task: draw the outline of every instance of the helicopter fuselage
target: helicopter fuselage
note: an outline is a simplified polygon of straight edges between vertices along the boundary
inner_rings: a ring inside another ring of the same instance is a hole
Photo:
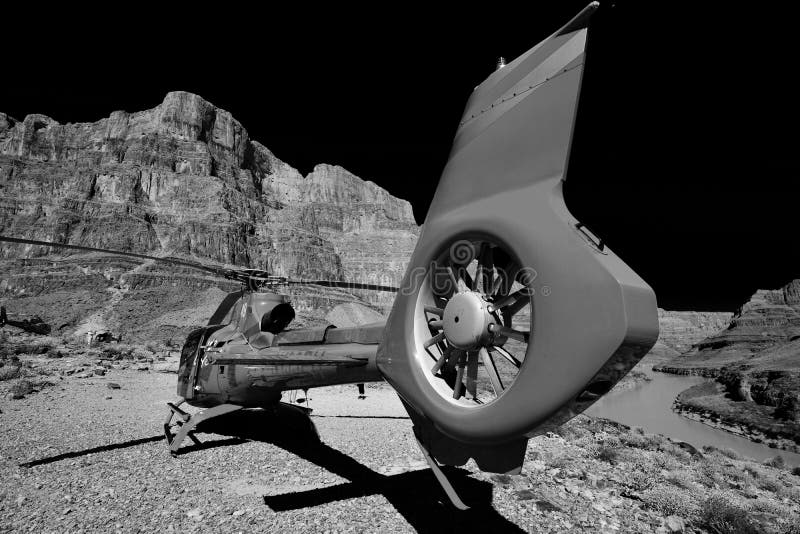
[[[284,391],[343,384],[357,384],[384,380],[376,364],[376,353],[383,333],[384,323],[380,322],[356,327],[340,328],[330,325],[324,327],[287,330],[271,334],[265,318],[280,305],[287,306],[288,302],[284,296],[268,293],[244,293],[225,316],[226,324],[206,326],[190,334],[182,351],[177,393],[191,405],[206,408],[223,404],[232,404],[248,407],[266,407],[276,404]]]

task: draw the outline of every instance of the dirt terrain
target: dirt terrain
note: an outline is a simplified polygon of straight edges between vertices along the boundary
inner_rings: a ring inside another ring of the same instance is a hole
[[[161,433],[167,402],[175,399],[175,356],[159,361],[159,353],[133,359],[97,360],[97,349],[87,352],[73,346],[40,354],[19,354],[19,374],[30,377],[34,390],[15,400],[11,391],[20,378],[0,382],[0,532],[278,532],[528,531],[533,532],[787,532],[800,521],[800,476],[778,465],[763,465],[738,458],[729,451],[706,450],[690,452],[661,436],[649,435],[609,422],[581,416],[558,433],[532,439],[522,474],[514,476],[484,474],[471,465],[450,473],[472,510],[463,514],[452,509],[420,455],[409,422],[395,393],[385,384],[368,387],[366,400],[359,400],[355,386],[313,389],[304,405],[314,409],[310,419],[287,407],[272,415],[257,410],[244,412],[205,428],[202,447],[187,442],[179,456],[171,458]],[[7,348],[17,338],[6,338]]]

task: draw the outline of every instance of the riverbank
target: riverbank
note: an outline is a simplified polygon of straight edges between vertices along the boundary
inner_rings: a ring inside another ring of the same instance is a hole
[[[736,401],[727,397],[725,385],[713,381],[709,381],[694,386],[681,392],[673,403],[672,408],[676,413],[693,420],[746,438],[756,443],[763,444],[770,447],[800,454],[800,430],[797,424],[789,421],[782,421],[773,417],[774,407],[764,406],[751,401],[742,400]]]

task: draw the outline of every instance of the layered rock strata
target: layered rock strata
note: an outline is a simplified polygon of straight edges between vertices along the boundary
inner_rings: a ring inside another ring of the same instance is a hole
[[[7,235],[163,256],[184,257],[220,265],[258,268],[294,278],[348,280],[398,285],[419,232],[409,203],[337,166],[319,165],[306,177],[250,137],[246,129],[229,113],[192,94],[173,91],[154,109],[132,113],[120,111],[93,123],[61,124],[45,115],[30,115],[19,121],[0,113],[0,232]],[[41,247],[4,244],[0,246],[2,299],[22,300],[55,292],[88,291],[86,309],[104,307],[123,290],[115,306],[145,288],[236,289],[230,283],[217,281],[200,272],[154,264],[143,266],[113,257],[59,251]],[[320,319],[338,303],[354,299],[385,313],[393,296],[370,293],[354,295],[341,291],[313,288],[292,290],[302,319]],[[30,301],[16,303],[17,308],[35,308]]]

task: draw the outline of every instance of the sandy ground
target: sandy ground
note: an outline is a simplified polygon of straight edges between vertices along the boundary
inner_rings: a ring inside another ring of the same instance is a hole
[[[460,513],[450,506],[417,448],[409,421],[396,395],[388,386],[367,388],[367,398],[359,401],[355,385],[311,390],[308,404],[314,411],[310,419],[287,407],[274,416],[259,410],[240,412],[206,429],[201,447],[187,441],[178,457],[169,455],[161,430],[167,411],[164,403],[174,400],[176,374],[113,368],[103,377],[52,376],[56,385],[17,400],[0,398],[0,532],[363,532],[576,531],[666,532],[666,514],[649,509],[635,496],[625,495],[625,469],[598,460],[555,434],[531,440],[525,468],[520,476],[489,475],[470,465],[453,473],[455,485],[474,509]],[[121,389],[108,389],[111,382],[121,385]],[[59,359],[61,367],[76,364]]]

